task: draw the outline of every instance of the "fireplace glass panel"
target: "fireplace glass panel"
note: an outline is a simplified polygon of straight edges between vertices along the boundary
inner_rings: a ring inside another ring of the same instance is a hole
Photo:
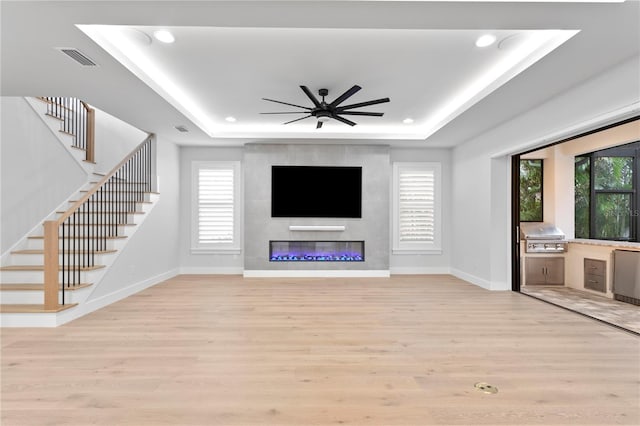
[[[269,260],[273,262],[310,261],[315,262],[319,261],[326,262],[359,262],[364,261],[364,241],[270,241],[270,255]]]

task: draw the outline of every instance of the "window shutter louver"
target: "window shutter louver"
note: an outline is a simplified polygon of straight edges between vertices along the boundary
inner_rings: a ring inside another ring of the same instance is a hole
[[[405,171],[399,172],[398,193],[398,228],[400,242],[433,242],[435,239],[435,172],[431,170],[425,171]]]
[[[198,172],[198,244],[223,243],[234,243],[234,169],[213,169],[201,168]]]

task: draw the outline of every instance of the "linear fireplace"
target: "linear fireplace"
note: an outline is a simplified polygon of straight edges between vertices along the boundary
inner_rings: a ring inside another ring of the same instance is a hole
[[[274,262],[308,261],[315,262],[360,262],[364,261],[364,241],[269,241],[269,261]]]

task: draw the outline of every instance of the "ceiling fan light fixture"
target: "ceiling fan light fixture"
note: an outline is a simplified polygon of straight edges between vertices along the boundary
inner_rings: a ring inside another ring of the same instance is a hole
[[[317,117],[317,121],[320,122],[324,123],[330,120],[330,118],[331,117],[322,115]]]

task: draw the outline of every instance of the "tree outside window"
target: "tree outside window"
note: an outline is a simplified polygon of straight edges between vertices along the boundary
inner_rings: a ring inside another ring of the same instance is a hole
[[[543,222],[543,159],[520,159],[520,222]]]
[[[639,198],[636,194],[638,187],[638,164],[640,156],[640,142],[634,143],[586,154],[575,158],[575,234],[577,238],[588,238],[608,240],[638,241],[638,227]]]

